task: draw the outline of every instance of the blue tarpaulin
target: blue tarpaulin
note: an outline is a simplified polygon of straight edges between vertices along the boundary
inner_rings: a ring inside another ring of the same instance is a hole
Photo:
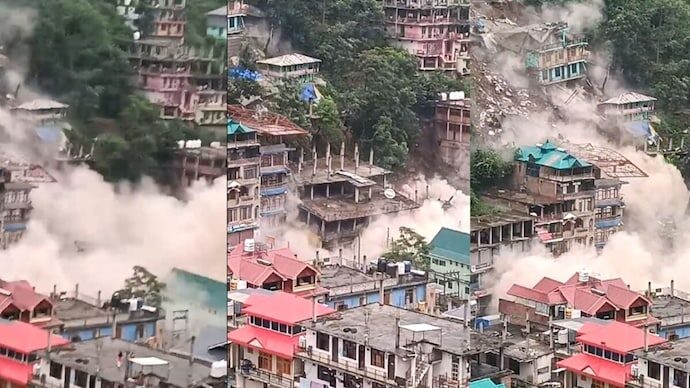
[[[597,229],[606,229],[620,226],[622,223],[622,221],[620,217],[615,217],[617,218],[607,219],[603,219],[597,220],[595,221],[595,225]]]
[[[287,188],[283,187],[277,187],[275,188],[271,188],[261,189],[261,196],[274,196],[283,194],[287,193]]]
[[[649,121],[633,121],[625,124],[625,129],[635,138],[642,138],[653,141],[657,141],[657,135],[651,125]]]
[[[38,127],[34,129],[36,133],[41,140],[46,143],[59,143],[62,139],[62,132],[60,128],[56,127],[51,127],[46,126],[42,127]]]
[[[310,103],[312,102],[316,102],[319,98],[314,84],[312,83],[306,83],[303,88],[301,93],[300,94],[300,100],[306,102]]]
[[[242,79],[257,82],[261,80],[261,75],[258,73],[242,67],[236,67],[229,70],[229,77],[237,79]]]
[[[26,229],[26,224],[22,223],[13,223],[9,224],[5,224],[4,229],[4,230],[8,232],[12,232],[24,230]]]

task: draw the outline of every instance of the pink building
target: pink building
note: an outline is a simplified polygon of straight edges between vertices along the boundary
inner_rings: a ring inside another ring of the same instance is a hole
[[[184,39],[186,22],[184,14],[186,4],[186,0],[153,0],[151,5],[155,11],[151,35],[152,37],[159,38],[175,39],[181,41]]]
[[[419,59],[419,66],[421,70],[455,70],[462,74],[469,74],[469,47],[470,43],[469,0],[384,0],[384,8],[387,33],[393,38],[397,40],[398,44]]]

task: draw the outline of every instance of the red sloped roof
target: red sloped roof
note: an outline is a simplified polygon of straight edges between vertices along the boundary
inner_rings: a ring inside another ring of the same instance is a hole
[[[15,360],[9,359],[4,357],[0,357],[0,381],[5,380],[20,386],[27,386],[33,372],[33,367],[28,364],[24,364]]]
[[[556,280],[546,277],[544,277],[533,287],[535,290],[546,293],[550,292],[554,290],[563,285],[564,284]]]
[[[586,333],[578,336],[578,342],[606,348],[624,354],[643,348],[645,341],[645,330],[620,322],[612,322],[606,325],[598,325],[594,323],[585,324],[578,334],[582,332]],[[654,334],[647,333],[647,342],[648,346],[652,346],[665,343],[666,340]]]
[[[32,310],[42,301],[46,300],[52,304],[47,296],[41,294],[36,292],[28,281],[24,280],[8,282],[0,279],[0,288],[9,291],[12,295],[0,295],[0,306],[6,305],[8,301],[13,304],[22,311]]]
[[[585,353],[581,353],[558,362],[557,365],[560,368],[564,368],[577,374],[586,376],[621,388],[625,386],[627,373],[630,373],[631,366],[621,364],[607,360]]]
[[[244,326],[228,333],[228,341],[238,344],[242,346],[248,347],[262,351],[288,359],[292,359],[299,340],[299,336],[292,336],[253,326]]]
[[[275,249],[264,252],[260,252],[248,253],[244,252],[242,246],[238,244],[228,255],[228,268],[235,276],[252,284],[257,285],[261,285],[264,280],[274,273],[281,278],[294,280],[306,270],[313,271],[314,275],[318,273],[316,269],[307,263],[295,258],[295,254],[288,248]],[[270,267],[259,263],[258,264],[257,259],[265,260],[271,263]]]
[[[515,284],[507,291],[507,294],[513,296],[549,304],[548,303],[548,298],[546,294],[542,292],[522,286]]]
[[[629,289],[625,286],[621,287],[615,283],[607,283],[606,286],[607,286],[606,293],[609,300],[618,306],[622,308],[628,309],[633,303],[639,299],[642,299],[649,303],[649,301],[643,296]]]
[[[252,294],[246,301],[243,309],[243,313],[274,321],[291,325],[312,318],[313,301],[302,298],[294,294],[279,291],[267,295],[263,294]],[[320,304],[316,304],[316,316],[327,315],[336,311]]]
[[[48,332],[28,323],[17,321],[0,320],[0,346],[14,350],[23,353],[27,354],[47,348],[48,344]],[[54,334],[50,336],[51,346],[60,346],[70,343],[67,340]]]

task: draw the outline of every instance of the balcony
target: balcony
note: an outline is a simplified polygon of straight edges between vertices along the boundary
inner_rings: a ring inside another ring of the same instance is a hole
[[[661,383],[647,378],[643,375],[633,375],[629,373],[626,373],[626,387],[643,388],[662,388],[663,386]]]
[[[240,376],[244,377],[250,380],[257,381],[266,384],[271,387],[286,388],[294,388],[299,386],[299,383],[293,378],[286,376],[279,375],[263,370],[255,368],[248,369],[241,368]]]
[[[478,298],[482,298],[490,295],[490,293],[483,285],[478,282],[475,282],[470,284],[469,288],[472,295]]]
[[[256,164],[260,163],[260,158],[259,156],[246,158],[241,156],[230,156],[229,154],[227,161],[227,166],[228,168],[241,166],[249,164]]]
[[[241,206],[251,205],[259,201],[259,197],[249,196],[242,196],[238,198],[229,198],[227,201],[227,207],[230,208]]]
[[[355,375],[387,385],[394,386],[399,384],[393,379],[389,379],[386,372],[375,370],[365,367],[359,369],[357,360],[349,360],[341,356],[338,361],[332,361],[330,355],[314,350],[311,347],[307,348],[298,347],[296,355],[300,359],[310,361],[332,368]]]

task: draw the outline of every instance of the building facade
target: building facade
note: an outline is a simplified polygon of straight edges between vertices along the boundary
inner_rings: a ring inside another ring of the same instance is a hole
[[[587,40],[580,38],[572,38],[568,36],[568,28],[566,23],[560,23],[549,37],[549,39],[536,49],[527,53],[526,60],[527,69],[533,75],[540,85],[548,85],[580,79],[585,77],[586,73],[586,66],[589,56],[587,49]]]
[[[461,74],[469,74],[470,25],[469,18],[470,2],[466,0],[383,0],[385,19],[385,25],[389,36],[412,55],[418,58],[420,70],[441,70],[456,71]]]
[[[25,232],[33,209],[30,198],[30,193],[34,187],[31,183],[14,180],[11,171],[4,169],[0,169],[0,209],[2,216],[0,219],[0,227],[2,231],[0,242],[2,249],[6,249],[11,245],[19,241]]]
[[[259,71],[266,77],[277,80],[296,80],[301,82],[312,81],[319,71],[321,60],[296,53],[260,60],[256,62]]]
[[[620,230],[623,224],[623,214],[625,206],[621,192],[622,185],[627,183],[618,179],[609,179],[603,178],[595,180],[595,198],[594,202],[595,212],[595,244],[597,248],[602,248],[606,243],[610,237],[612,235]]]
[[[627,92],[601,102],[598,106],[599,113],[611,118],[619,119],[623,121],[649,121],[654,113],[656,98],[633,92]]]
[[[209,12],[206,14],[207,20],[207,29],[206,31],[207,35],[213,37],[217,39],[226,39],[229,31],[230,23],[230,18],[228,14],[229,6],[230,2],[228,2],[228,6],[224,6]]]
[[[479,290],[477,277],[476,275],[474,284],[472,281],[471,269],[469,255],[469,251],[470,239],[468,234],[455,230],[442,227],[429,244],[430,248],[430,271],[433,281],[443,287],[445,295],[462,299],[469,299],[473,292]]]
[[[627,381],[626,388],[681,388],[690,386],[689,375],[690,377],[690,366],[688,365],[687,358],[690,353],[690,339],[686,339],[681,340],[656,346],[651,346],[647,349],[640,349],[632,352],[637,358],[637,362],[633,364],[629,380]]]
[[[463,169],[463,166],[468,166],[469,155],[470,133],[471,120],[470,113],[470,101],[465,98],[464,92],[453,92],[451,93],[443,93],[440,100],[436,102],[435,110],[434,123],[440,153],[440,157],[446,164]]]
[[[228,190],[227,194],[228,224],[227,228],[228,238],[228,246],[235,246],[243,241],[254,237],[254,230],[258,227],[260,199],[259,189],[260,185],[260,146],[257,136],[256,131],[241,124],[230,120],[227,129],[227,168]]]

